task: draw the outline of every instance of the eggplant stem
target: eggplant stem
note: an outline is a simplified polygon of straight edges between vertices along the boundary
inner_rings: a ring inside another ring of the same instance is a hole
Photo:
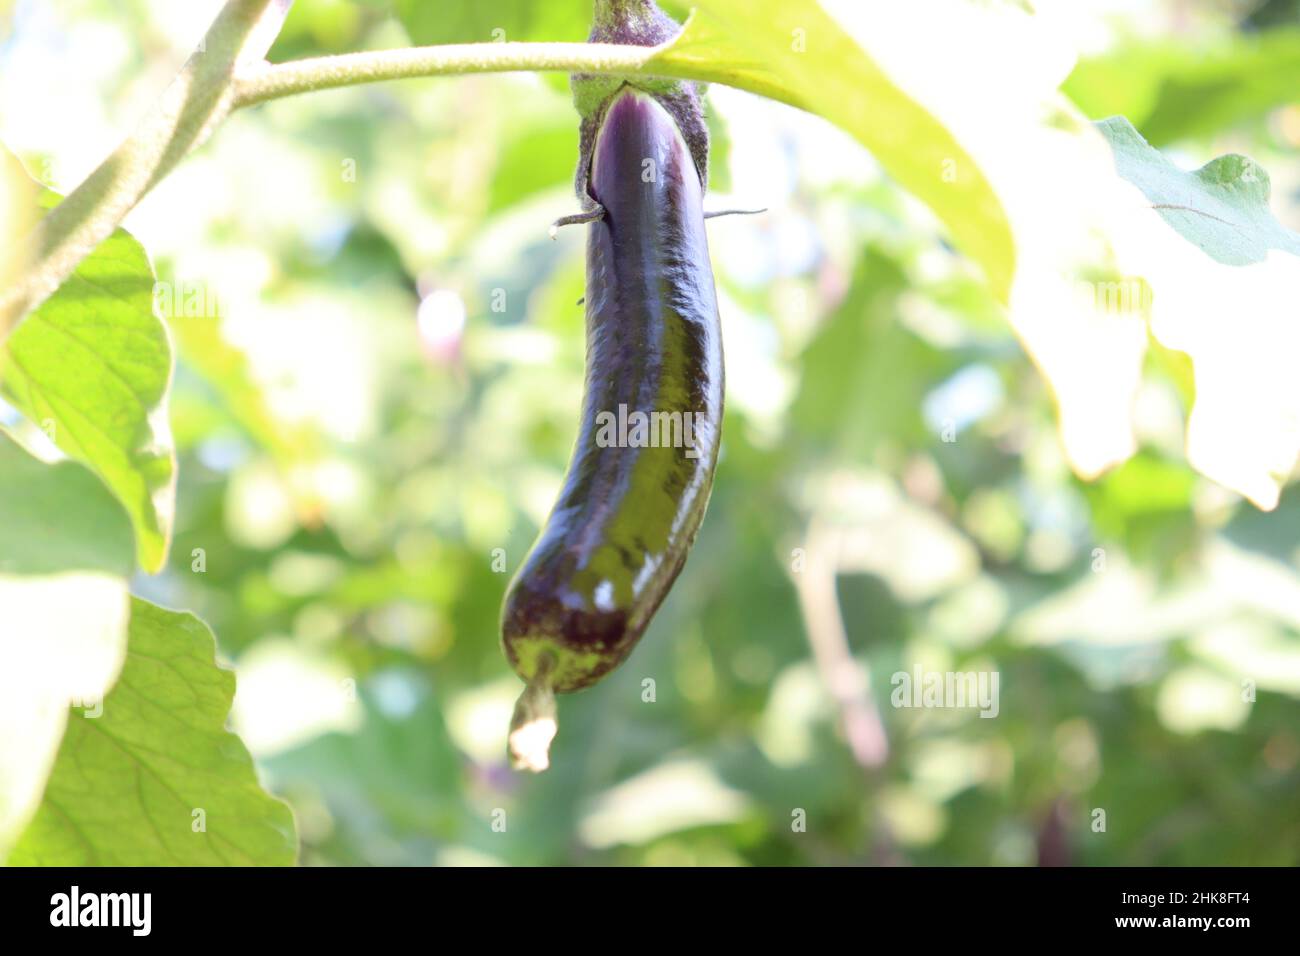
[[[536,671],[517,700],[511,722],[508,743],[508,748],[512,766],[516,769],[524,769],[537,773],[549,768],[549,746],[558,731],[558,716],[554,692],[548,680],[556,658],[550,653],[543,653],[538,660]]]
[[[597,204],[595,209],[559,218],[552,223],[549,229],[550,238],[555,239],[559,229],[564,226],[592,223],[601,220],[605,214],[605,208]]]
[[[704,212],[704,218],[708,219],[732,215],[757,215],[768,211],[766,207],[757,209],[731,209],[708,212]]]

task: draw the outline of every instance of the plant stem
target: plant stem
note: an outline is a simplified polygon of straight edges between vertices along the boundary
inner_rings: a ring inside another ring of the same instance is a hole
[[[204,141],[234,106],[233,74],[242,66],[262,59],[279,32],[293,0],[227,0],[200,45],[139,127],[84,181],[35,226],[23,250],[29,258],[18,282],[0,292],[0,342],[23,316],[47,299],[99,243],[108,238],[137,202],[186,155]]]
[[[299,93],[395,79],[440,75],[522,71],[630,75],[726,82],[731,78],[706,63],[687,58],[672,62],[654,61],[664,48],[602,43],[474,43],[356,53],[271,65],[263,59],[283,24],[293,0],[228,0],[197,50],[138,128],[82,183],[36,225],[24,246],[25,259],[14,272],[22,278],[0,292],[0,344],[24,316],[39,306],[70,276],[82,260],[115,230],[132,208],[191,151],[201,145],[232,110]],[[774,95],[760,84],[748,83],[759,95]]]
[[[882,718],[863,669],[852,656],[836,589],[836,577],[843,534],[814,516],[807,533],[807,561],[802,571],[795,575],[795,582],[808,637],[819,672],[838,709],[843,730],[855,761],[867,772],[878,770],[888,758],[889,746]]]
[[[260,66],[237,78],[235,106],[243,107],[300,93],[388,80],[442,75],[523,71],[671,76],[689,79],[705,78],[696,71],[656,64],[653,69],[647,66],[661,48],[599,43],[540,43],[508,42],[446,45],[353,53]]]

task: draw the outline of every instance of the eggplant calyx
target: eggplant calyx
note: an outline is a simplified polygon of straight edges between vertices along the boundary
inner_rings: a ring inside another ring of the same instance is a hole
[[[653,0],[595,0],[593,19],[592,42],[609,42],[648,46],[657,45],[674,35],[677,29],[676,23],[661,10]]]
[[[625,85],[651,95],[673,117],[691,153],[702,187],[707,188],[709,136],[704,116],[700,88],[695,82],[636,76],[573,74],[571,81],[575,106],[581,117],[579,162],[575,179],[575,190],[584,210],[591,211],[597,204],[588,190],[591,160],[596,138],[607,110]],[[668,43],[679,34],[681,27],[651,0],[597,0],[589,42],[645,46],[658,46]]]

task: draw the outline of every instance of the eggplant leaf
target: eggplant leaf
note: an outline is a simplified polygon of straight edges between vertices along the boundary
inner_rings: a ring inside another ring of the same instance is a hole
[[[62,451],[95,471],[127,510],[134,528],[138,561],[146,571],[157,572],[165,561],[174,513],[175,456],[167,414],[167,398],[172,368],[172,351],[166,328],[153,312],[154,274],[142,246],[121,228],[86,257],[67,282],[19,325],[0,348],[0,395],[41,428]],[[45,206],[57,203],[57,196],[45,193]]]
[[[12,865],[293,865],[297,846],[293,817],[287,805],[267,794],[259,785],[251,757],[240,739],[224,728],[234,694],[234,673],[216,665],[213,634],[198,618],[132,598],[126,660],[116,685],[103,701],[98,717],[88,713],[70,721],[40,808],[9,858]]]
[[[0,860],[34,814],[63,736],[71,702],[92,705],[103,697],[118,675],[125,654],[128,602],[126,581],[134,566],[131,528],[124,512],[101,482],[82,465],[68,461],[52,465],[37,460],[0,430],[0,603],[5,619],[0,629]]]

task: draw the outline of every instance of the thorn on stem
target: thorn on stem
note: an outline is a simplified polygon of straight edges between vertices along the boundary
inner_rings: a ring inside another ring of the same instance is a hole
[[[554,221],[549,228],[549,237],[554,240],[557,235],[559,228],[570,225],[585,224],[601,220],[605,213],[603,206],[597,205],[593,210],[562,217]]]
[[[733,215],[757,215],[768,211],[766,207],[757,209],[732,209],[709,212],[705,212],[704,218],[707,219]]]

